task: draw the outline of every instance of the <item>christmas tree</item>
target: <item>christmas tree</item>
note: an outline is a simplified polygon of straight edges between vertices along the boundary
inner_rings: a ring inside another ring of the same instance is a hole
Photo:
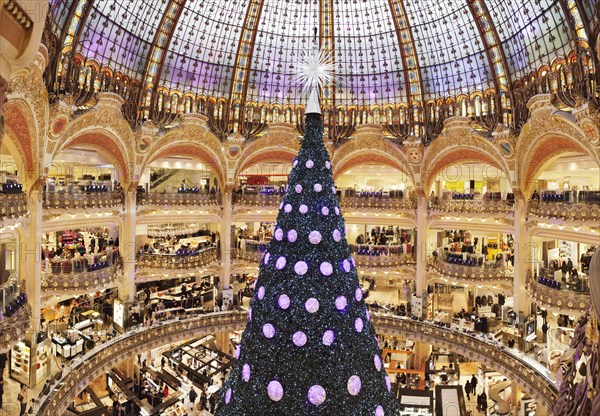
[[[249,321],[235,355],[235,362],[230,375],[222,387],[216,416],[300,416],[313,415],[350,416],[392,416],[400,413],[381,359],[381,353],[359,283],[356,268],[345,237],[345,228],[336,194],[329,157],[323,142],[323,124],[314,87],[306,111],[305,136],[289,177],[288,189],[281,203],[273,238],[262,260],[249,313]]]

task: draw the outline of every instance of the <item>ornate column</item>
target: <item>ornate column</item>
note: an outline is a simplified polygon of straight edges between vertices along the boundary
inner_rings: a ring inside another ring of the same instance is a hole
[[[1,146],[4,133],[4,105],[7,99],[8,89],[8,84],[7,80],[0,75],[0,146]]]
[[[528,294],[526,288],[526,283],[527,273],[531,266],[529,254],[529,244],[526,240],[526,227],[525,220],[527,213],[527,203],[521,191],[515,189],[514,214],[514,275],[513,282],[514,304],[514,309],[517,315],[522,311],[525,317],[529,316],[530,312],[530,302],[528,299]]]
[[[222,275],[221,276],[222,287],[224,291],[229,290],[231,269],[231,233],[232,211],[232,187],[227,186],[224,190],[222,195],[223,213],[223,217],[220,226],[220,249],[222,269],[221,270]]]
[[[425,288],[426,281],[427,253],[427,245],[428,223],[427,219],[428,201],[426,196],[422,190],[418,190],[416,193],[417,205],[417,222],[416,251],[416,295],[421,297]]]
[[[132,182],[125,188],[124,203],[124,218],[123,225],[120,230],[119,247],[120,253],[123,259],[123,279],[121,287],[119,291],[119,298],[124,301],[133,302],[135,295],[135,272],[136,250],[135,246],[136,228],[136,211],[137,205],[136,196],[137,182]]]
[[[37,380],[36,362],[37,340],[37,334],[40,330],[41,288],[41,266],[42,217],[43,211],[42,205],[43,191],[45,184],[45,178],[39,178],[34,182],[29,182],[28,199],[28,206],[30,215],[28,223],[25,229],[25,240],[22,245],[24,249],[20,250],[21,266],[20,270],[25,272],[20,274],[20,278],[25,281],[23,283],[32,312],[30,327],[27,333],[26,339],[30,347],[30,377],[29,375],[30,386],[34,386],[41,380]],[[49,374],[49,367],[46,366],[47,370]]]

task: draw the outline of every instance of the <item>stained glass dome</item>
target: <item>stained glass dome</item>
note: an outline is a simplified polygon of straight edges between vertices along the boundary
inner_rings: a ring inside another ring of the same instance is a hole
[[[324,105],[349,107],[394,105],[422,106],[429,101],[452,99],[475,92],[506,91],[529,76],[587,47],[586,23],[593,19],[594,0],[218,0],[96,0],[54,0],[53,5],[53,29],[63,56],[78,56],[90,65],[125,78],[132,84],[151,91],[162,90],[183,96],[203,97],[235,103],[295,105],[300,102],[301,88],[291,82],[300,55],[315,42],[332,55],[340,82],[323,90]]]

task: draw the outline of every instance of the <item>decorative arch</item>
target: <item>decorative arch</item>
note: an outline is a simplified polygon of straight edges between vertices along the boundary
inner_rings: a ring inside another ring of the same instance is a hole
[[[297,138],[298,136],[295,125],[288,123],[274,123],[269,126],[267,134],[253,141],[249,144],[245,145],[236,166],[235,173],[236,177],[244,170],[261,162],[270,161],[292,162],[299,150],[300,146]]]
[[[132,172],[130,170],[129,159],[128,154],[124,145],[114,133],[109,130],[102,128],[93,128],[95,129],[85,130],[77,133],[64,142],[52,155],[52,160],[54,160],[60,152],[66,149],[82,145],[92,147],[108,159],[114,162],[120,177],[127,181],[131,179]]]
[[[466,146],[457,146],[447,150],[434,159],[427,166],[425,173],[426,177],[425,182],[425,189],[428,191],[430,187],[431,187],[436,176],[446,168],[456,164],[465,163],[486,163],[497,168],[507,175],[509,175],[508,171],[494,158],[489,154],[479,149]]]
[[[360,164],[371,163],[378,163],[395,168],[407,175],[411,182],[415,185],[414,171],[405,154],[399,147],[384,139],[381,131],[364,131],[357,133],[359,136],[336,149],[332,157],[332,166],[334,179],[338,177],[343,173],[351,168]]]
[[[253,166],[263,162],[279,162],[291,164],[297,153],[297,152],[291,149],[283,148],[266,148],[248,156],[239,166],[237,173],[238,175],[245,170]]]
[[[201,128],[197,128],[192,125],[176,129],[166,134],[156,141],[149,152],[145,157],[140,167],[140,173],[152,162],[165,157],[180,155],[184,155],[189,156],[202,162],[209,166],[214,172],[218,182],[222,186],[224,182],[224,171],[225,163],[220,141],[213,135],[207,132]]]
[[[354,167],[367,164],[378,164],[380,165],[394,168],[406,175],[414,185],[413,177],[411,171],[407,168],[409,164],[405,163],[389,154],[383,152],[379,150],[369,149],[365,149],[365,151],[357,151],[353,152],[337,162],[337,165],[334,165],[333,170],[334,179],[336,179],[349,170]]]
[[[20,100],[10,101],[5,104],[4,111],[6,134],[3,140],[10,143],[7,147],[14,150],[19,155],[15,159],[21,163],[26,173],[31,174],[35,173],[36,161],[36,152],[33,147],[33,139],[34,135],[31,124],[34,120],[34,116],[29,107],[21,104]]]
[[[522,183],[522,189],[528,194],[534,179],[539,176],[544,169],[551,163],[560,157],[565,154],[572,153],[588,154],[590,153],[576,141],[566,136],[562,136],[550,134],[536,141],[524,159]]]

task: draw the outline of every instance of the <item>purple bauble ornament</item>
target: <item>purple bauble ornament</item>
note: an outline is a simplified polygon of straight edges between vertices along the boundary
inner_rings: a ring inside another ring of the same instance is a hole
[[[308,395],[308,399],[310,403],[316,406],[320,405],[325,401],[326,397],[326,393],[324,389],[324,388],[319,385],[314,385],[309,388]]]
[[[361,386],[361,382],[360,378],[356,375],[352,375],[348,380],[347,385],[347,389],[350,395],[355,396],[360,392]]]

